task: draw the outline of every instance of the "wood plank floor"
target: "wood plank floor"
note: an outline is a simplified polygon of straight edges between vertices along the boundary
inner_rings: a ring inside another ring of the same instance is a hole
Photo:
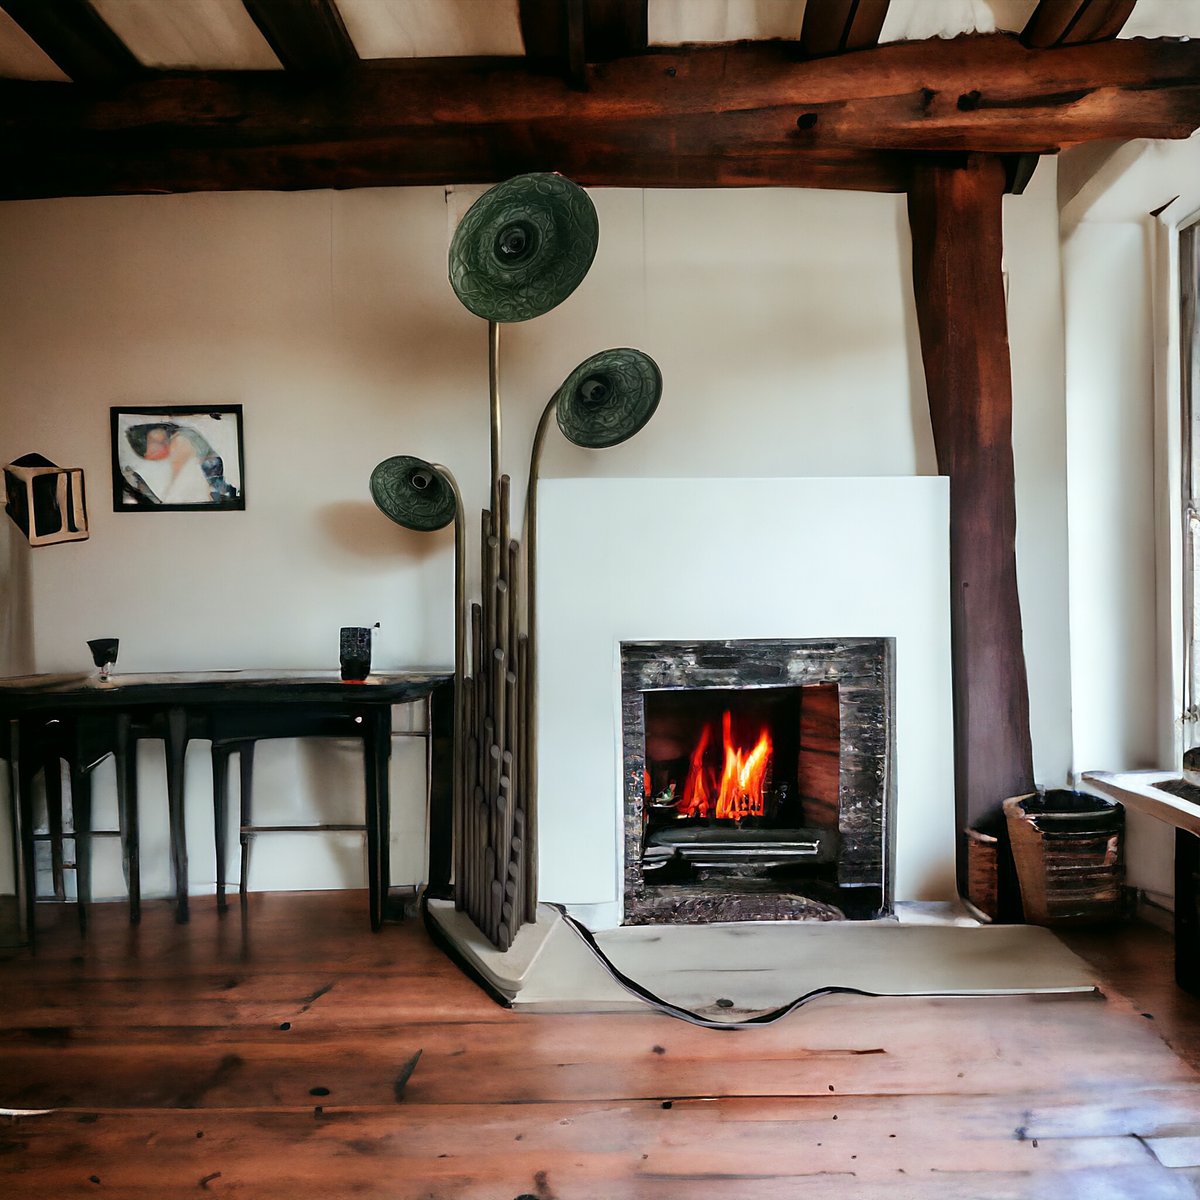
[[[535,1016],[501,1010],[456,969],[414,921],[370,934],[362,894],[253,895],[246,914],[197,902],[190,926],[174,926],[169,904],[148,903],[140,929],[127,926],[122,905],[99,905],[86,941],[78,936],[70,909],[42,908],[38,953],[0,951],[0,1107],[23,1112],[0,1117],[0,1198],[107,1196],[152,1200],[205,1195],[291,1200],[314,1196],[401,1200],[767,1200],[818,1197],[1174,1198],[1200,1195],[1200,1076],[1158,1036],[1164,1025],[1184,1053],[1197,1046],[1190,998],[1174,1007],[1167,991],[1169,940],[1158,934],[1085,935],[1083,951],[1153,997],[1165,1021],[1107,984],[1103,998],[887,999],[830,996],[761,1031],[709,1031],[652,1014]]]

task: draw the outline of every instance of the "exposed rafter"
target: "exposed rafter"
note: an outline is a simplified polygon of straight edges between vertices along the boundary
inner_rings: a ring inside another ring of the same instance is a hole
[[[1087,44],[1109,40],[1117,36],[1135,7],[1137,0],[1040,0],[1021,34],[1022,43],[1033,48],[1046,48]]]
[[[519,0],[520,24],[528,58],[533,62],[551,68],[578,89],[586,87],[586,65],[642,53],[648,45],[647,0]]]
[[[139,61],[85,0],[2,0],[0,6],[68,77],[77,84],[107,86],[121,83],[137,77],[144,69]]]
[[[333,0],[243,0],[243,5],[285,68],[292,71],[318,74],[341,70],[358,61],[358,55]]]
[[[521,59],[426,60],[360,65],[331,78],[296,81],[287,71],[158,76],[97,97],[60,84],[0,82],[0,197],[151,191],[380,186],[494,181],[525,170],[561,170],[587,186],[801,186],[904,191],[911,154],[1037,154],[1105,138],[1186,137],[1200,124],[1200,44],[1128,40],[1042,51],[1024,48],[1009,34],[888,45],[832,58],[797,61],[793,50],[779,42],[649,53],[587,68],[589,91],[576,92]]]
[[[642,53],[648,47],[648,0],[584,0],[587,62],[597,63]]]
[[[587,57],[584,6],[585,0],[563,0],[566,12],[566,76],[572,87],[582,90],[586,85],[586,73]]]
[[[531,62],[560,62],[564,60],[566,40],[566,12],[564,0],[519,0],[519,22],[526,55]]]
[[[801,51],[808,56],[820,56],[876,46],[891,0],[811,0],[805,7],[800,38]]]
[[[808,62],[809,74],[795,77],[790,93],[805,146],[1010,153],[1048,153],[1085,141],[1142,137],[1187,137],[1200,123],[1200,45],[1135,39],[1043,50],[1026,48],[1010,35],[995,34],[892,44],[859,53]]]

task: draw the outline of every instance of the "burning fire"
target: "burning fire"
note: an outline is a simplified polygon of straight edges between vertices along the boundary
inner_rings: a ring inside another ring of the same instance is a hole
[[[724,761],[721,771],[705,764],[704,760],[712,735],[712,727],[706,724],[691,755],[688,775],[677,809],[685,816],[724,818],[736,820],[749,816],[760,816],[764,813],[766,777],[772,751],[772,743],[767,729],[763,728],[756,743],[748,751],[733,744],[731,712],[727,710],[722,717]]]

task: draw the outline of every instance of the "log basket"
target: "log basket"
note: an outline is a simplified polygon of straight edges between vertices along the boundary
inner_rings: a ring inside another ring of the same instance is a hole
[[[1119,919],[1125,912],[1123,881],[1124,808],[1111,799],[1064,789],[1055,789],[1009,798],[1003,805],[1027,923],[1047,926],[1098,923]]]

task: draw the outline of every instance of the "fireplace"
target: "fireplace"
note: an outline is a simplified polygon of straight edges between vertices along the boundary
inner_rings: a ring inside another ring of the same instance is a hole
[[[890,832],[893,644],[890,639],[848,639],[625,643],[621,647],[626,923],[802,919],[870,919],[891,913]]]

